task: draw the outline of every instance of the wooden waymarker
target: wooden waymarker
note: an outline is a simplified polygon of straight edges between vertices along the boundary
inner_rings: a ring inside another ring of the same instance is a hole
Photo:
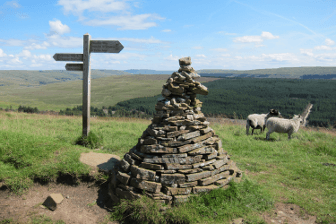
[[[67,71],[83,71],[83,64],[67,63],[65,67]]]
[[[57,61],[83,61],[83,54],[77,54],[67,53],[61,54],[57,53],[52,57]]]
[[[91,81],[91,74],[90,57],[90,53],[118,53],[124,48],[122,44],[117,40],[91,40],[91,36],[87,33],[83,37],[83,54],[67,53],[57,53],[52,57],[57,61],[81,61],[84,63],[68,63],[65,67],[67,71],[83,71],[83,105],[82,109],[83,121],[83,133],[82,131],[83,136],[88,136],[90,129],[90,115]]]
[[[90,47],[90,52],[93,53],[118,53],[123,49],[123,45],[118,41],[111,41],[95,40],[91,40]]]

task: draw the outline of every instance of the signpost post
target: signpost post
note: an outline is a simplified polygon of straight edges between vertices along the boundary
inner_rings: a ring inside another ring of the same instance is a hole
[[[65,67],[67,71],[83,71],[83,104],[82,108],[83,126],[83,136],[88,136],[90,129],[90,115],[91,83],[91,74],[90,57],[90,53],[118,53],[124,48],[122,44],[117,40],[91,40],[91,36],[87,33],[83,37],[83,54],[63,53],[57,53],[52,57],[57,61],[81,61],[84,63],[68,63]]]

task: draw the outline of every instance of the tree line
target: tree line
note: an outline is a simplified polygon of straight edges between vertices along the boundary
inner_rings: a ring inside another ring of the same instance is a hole
[[[129,110],[119,106],[110,106],[108,107],[102,106],[102,108],[99,108],[91,106],[90,109],[90,116],[107,117],[134,117],[146,119],[152,118],[152,114],[147,114],[146,111],[144,112],[138,110],[132,109]],[[7,109],[0,108],[0,110],[10,111],[14,111],[27,113],[46,114],[64,115],[69,116],[81,116],[82,114],[82,105],[73,107],[74,108],[66,108],[65,110],[61,110],[58,112],[52,110],[50,111],[42,111],[40,110],[36,107],[24,106],[20,105],[17,110],[13,109],[13,107],[12,106],[5,108]]]
[[[278,109],[285,118],[292,118],[294,114],[301,114],[309,102],[314,105],[308,119],[308,125],[312,126],[329,127],[336,127],[336,80],[290,79],[269,79],[247,78],[226,78],[210,82],[204,84],[208,87],[209,93],[207,96],[197,95],[197,98],[203,102],[202,111],[206,116],[218,116],[230,118],[246,119],[249,114],[258,113],[266,113],[271,109]],[[117,106],[124,108],[127,110],[136,109],[151,114],[155,113],[154,107],[161,95],[151,97],[137,98],[117,103]]]
[[[301,114],[308,103],[312,103],[313,107],[308,118],[308,126],[332,127],[336,128],[336,80],[291,79],[270,79],[248,78],[226,78],[210,82],[204,84],[208,87],[209,93],[207,96],[197,95],[197,98],[203,102],[202,111],[206,116],[211,117],[217,116],[231,118],[245,119],[249,114],[258,113],[267,113],[271,109],[278,109],[285,118],[292,118],[294,114]],[[91,106],[91,116],[129,117],[150,118],[155,114],[155,105],[159,99],[162,99],[161,94],[153,97],[145,97],[132,99],[120,102],[113,106],[99,108]],[[75,106],[77,107],[60,110],[59,115],[64,115],[77,116],[82,114],[82,106]],[[38,109],[24,106],[20,106],[18,111],[30,113],[40,113]]]

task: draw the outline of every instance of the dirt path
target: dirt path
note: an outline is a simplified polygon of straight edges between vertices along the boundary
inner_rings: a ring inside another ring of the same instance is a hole
[[[107,193],[107,187],[104,183],[102,187],[96,186],[92,183],[81,183],[77,186],[73,186],[61,184],[50,183],[46,185],[36,184],[24,194],[20,196],[14,195],[7,190],[0,191],[0,221],[4,219],[11,219],[16,220],[21,223],[27,223],[32,216],[45,215],[50,217],[54,220],[62,220],[66,223],[76,224],[79,223],[109,223],[105,217],[108,216],[111,209],[110,199]],[[61,193],[65,199],[58,205],[56,210],[52,211],[42,206],[41,205],[50,193]]]
[[[6,219],[12,219],[20,223],[27,223],[35,216],[45,215],[49,217],[54,221],[61,220],[68,224],[93,224],[98,223],[103,224],[118,224],[118,221],[109,222],[107,217],[112,209],[110,199],[107,193],[107,187],[105,183],[101,187],[97,186],[92,183],[82,183],[77,186],[72,186],[68,185],[51,183],[46,185],[36,184],[24,194],[20,196],[10,194],[8,190],[0,190],[0,221]],[[260,216],[269,224],[277,223],[300,224],[312,224],[316,223],[316,216],[309,215],[297,205],[292,204],[276,203],[275,208],[271,211],[265,212]],[[61,193],[64,197],[63,203],[59,204],[56,210],[52,211],[40,206],[50,193]],[[232,223],[239,224],[245,223],[242,219],[237,219]]]

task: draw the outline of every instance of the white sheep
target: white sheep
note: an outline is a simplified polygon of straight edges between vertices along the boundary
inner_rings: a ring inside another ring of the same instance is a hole
[[[266,135],[266,139],[269,140],[270,134],[274,132],[281,133],[288,133],[288,139],[291,139],[291,135],[299,130],[300,124],[301,123],[304,121],[303,117],[300,115],[293,115],[295,116],[291,119],[287,119],[274,117],[269,118],[266,123],[266,127],[268,128],[268,131]]]
[[[266,125],[266,121],[269,117],[280,116],[281,118],[281,114],[278,110],[272,109],[271,109],[269,113],[265,114],[252,114],[247,117],[246,128],[246,135],[250,134],[249,133],[249,129],[251,126],[252,130],[252,136],[254,132],[254,129],[261,129],[260,133],[262,133],[265,129]]]

